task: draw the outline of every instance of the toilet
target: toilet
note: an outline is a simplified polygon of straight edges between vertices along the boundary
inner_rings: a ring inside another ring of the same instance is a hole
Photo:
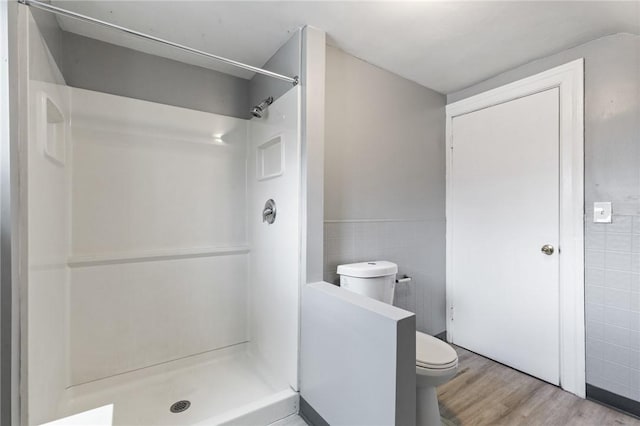
[[[456,374],[458,366],[458,359],[456,351],[448,344],[434,337],[417,331],[416,336],[416,388],[417,404],[416,422],[417,426],[440,426],[441,422],[437,398],[436,387],[450,380]],[[347,290],[355,292],[389,304],[393,304],[396,283],[397,265],[387,261],[372,261],[342,265],[338,266],[337,272],[340,277],[340,286]]]

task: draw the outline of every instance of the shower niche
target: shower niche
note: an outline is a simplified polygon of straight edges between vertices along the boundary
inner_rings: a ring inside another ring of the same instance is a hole
[[[56,104],[47,96],[45,92],[40,92],[40,116],[38,117],[39,131],[39,138],[44,141],[43,144],[44,153],[53,161],[64,167],[66,154],[66,121],[64,115]]]
[[[277,177],[282,175],[284,171],[285,155],[284,145],[282,140],[282,136],[279,135],[258,146],[257,165],[257,176],[258,180],[264,180]]]
[[[67,86],[32,18],[26,19],[30,55],[28,168],[29,236],[27,304],[26,403],[29,424],[39,424],[109,406],[109,425],[227,424],[268,424],[297,412],[300,254],[300,87],[291,87],[262,108],[261,117],[251,117],[249,104],[246,117],[234,117]],[[261,221],[265,199],[277,199],[277,220],[269,227]],[[297,33],[289,44],[296,49],[284,49],[278,54],[294,54],[299,61],[299,37]]]

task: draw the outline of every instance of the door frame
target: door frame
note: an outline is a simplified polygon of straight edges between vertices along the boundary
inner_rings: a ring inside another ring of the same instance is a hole
[[[584,263],[584,58],[557,67],[456,102],[446,106],[446,218],[452,217],[451,202],[454,188],[450,177],[452,168],[453,119],[459,116],[554,88],[559,88],[560,114],[559,144],[560,148],[560,193],[559,278],[559,309],[560,387],[580,397],[585,398],[585,338]],[[452,249],[453,222],[446,220],[446,274],[447,340],[451,342],[455,331],[453,316],[455,289],[453,284]]]

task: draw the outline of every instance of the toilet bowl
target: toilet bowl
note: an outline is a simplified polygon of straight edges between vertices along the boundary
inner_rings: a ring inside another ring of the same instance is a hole
[[[458,368],[458,359],[456,351],[448,344],[434,337],[420,332],[416,332],[416,406],[417,410],[416,421],[417,426],[437,426],[441,424],[436,387],[445,383],[455,376]]]
[[[456,351],[448,344],[432,336],[416,331],[416,426],[440,426],[441,422],[437,398],[436,387],[448,381],[456,374],[458,366],[458,359]],[[340,286],[348,290],[364,295],[389,304],[393,304],[397,270],[397,265],[391,262],[383,261],[373,261],[338,266],[337,272],[340,277]]]

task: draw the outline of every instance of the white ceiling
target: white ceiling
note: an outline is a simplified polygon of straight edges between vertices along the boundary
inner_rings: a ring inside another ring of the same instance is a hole
[[[621,32],[640,34],[640,0],[623,2],[605,1],[510,2],[506,1],[438,2],[260,2],[118,1],[68,1],[53,0],[52,4],[259,67],[302,25],[311,25],[327,31],[329,43],[373,64],[443,93],[456,91],[527,62],[600,37]],[[227,68],[147,42],[136,40],[113,31],[66,18],[59,21],[63,29],[117,44],[250,78],[251,74],[241,70]]]

